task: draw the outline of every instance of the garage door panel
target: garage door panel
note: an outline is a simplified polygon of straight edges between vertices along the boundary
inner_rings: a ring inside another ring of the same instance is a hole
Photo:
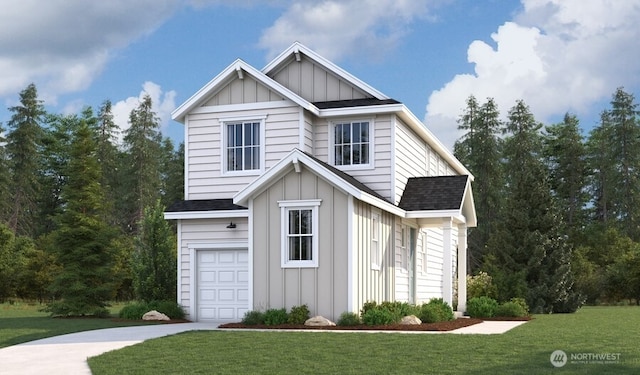
[[[198,279],[196,283],[198,320],[225,321],[240,321],[248,309],[248,250],[235,250],[199,250],[197,255]]]

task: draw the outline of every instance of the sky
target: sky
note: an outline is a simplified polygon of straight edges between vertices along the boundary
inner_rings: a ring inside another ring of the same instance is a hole
[[[74,0],[0,0],[0,99],[0,122],[5,127],[11,116],[10,107],[19,104],[19,93],[33,82],[49,113],[78,114],[86,105],[97,109],[107,99],[111,101],[116,122],[123,130],[127,128],[129,113],[146,93],[151,96],[163,133],[177,144],[183,141],[183,126],[171,120],[171,112],[235,60],[239,58],[259,69],[297,40],[380,91],[406,105],[449,149],[461,135],[456,124],[471,94],[482,104],[490,97],[495,99],[503,118],[518,99],[526,101],[537,120],[545,124],[559,123],[567,111],[578,116],[585,134],[597,123],[601,111],[608,109],[611,97],[618,86],[637,96],[640,92],[640,0],[217,0],[120,0],[98,1]]]

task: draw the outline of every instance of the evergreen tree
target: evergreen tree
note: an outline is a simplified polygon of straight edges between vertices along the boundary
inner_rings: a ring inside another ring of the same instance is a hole
[[[35,220],[38,213],[37,201],[40,193],[40,185],[38,175],[40,164],[39,152],[41,148],[42,136],[41,122],[45,113],[42,101],[38,99],[36,85],[30,84],[20,94],[20,105],[8,108],[13,115],[7,125],[11,131],[7,137],[7,150],[12,180],[10,195],[12,201],[8,222],[10,229],[19,235],[33,236],[35,227]]]
[[[7,151],[5,146],[7,142],[6,138],[4,137],[5,129],[0,125],[0,223],[7,223],[9,220],[11,209],[13,207],[11,199],[11,178],[10,161],[8,158]]]
[[[501,141],[498,135],[501,127],[498,108],[493,99],[489,98],[481,107],[472,95],[467,101],[467,107],[459,122],[459,129],[467,131],[465,135],[454,144],[454,154],[470,171],[475,177],[473,188],[478,224],[478,228],[469,228],[468,246],[470,270],[478,269],[482,263],[486,250],[486,245],[495,228],[496,222],[500,214],[502,203],[503,175],[500,162],[501,154]]]
[[[162,174],[163,178],[163,189],[162,202],[166,207],[177,201],[184,199],[184,143],[180,143],[178,150],[174,150],[173,145],[167,137],[163,144],[164,153],[165,157],[163,161]]]
[[[162,300],[176,301],[177,258],[176,253],[176,240],[168,223],[164,218],[164,207],[158,200],[154,206],[147,207],[140,228],[140,232],[137,238],[136,248],[133,259],[134,287],[137,299],[145,301]]]
[[[117,138],[119,134],[119,129],[113,120],[112,105],[110,101],[106,99],[100,107],[96,120],[97,152],[97,156],[101,169],[101,183],[105,190],[106,200],[108,204],[105,208],[106,219],[112,224],[122,226],[122,215],[118,215],[117,208],[121,206],[117,203],[121,200],[121,187],[122,183],[121,179],[123,166],[119,164],[120,159],[117,144]]]
[[[100,184],[100,170],[96,156],[96,147],[89,127],[84,122],[76,133],[72,144],[67,172],[67,182],[62,190],[65,203],[65,211],[59,216],[60,224],[54,235],[57,261],[62,268],[51,286],[51,291],[60,299],[48,305],[47,310],[54,315],[79,315],[104,314],[107,303],[114,297],[114,285],[112,273],[113,254],[111,248],[113,233],[110,227],[103,219],[104,193]]]
[[[592,222],[603,224],[605,227],[609,225],[612,215],[611,211],[613,206],[612,202],[615,179],[615,174],[611,147],[609,144],[610,135],[612,128],[609,114],[607,111],[603,111],[600,116],[600,125],[592,130],[587,141],[587,155],[588,167],[590,171],[588,175],[589,183],[588,190],[592,204],[592,213],[591,218]]]
[[[588,172],[586,147],[579,126],[579,122],[575,115],[566,114],[562,123],[546,127],[547,134],[544,140],[544,155],[549,168],[551,188],[554,194],[558,207],[561,207],[563,220],[569,230],[570,238],[574,241],[575,235],[586,225],[585,209],[588,199],[586,189]]]
[[[573,277],[570,266],[571,249],[563,232],[563,224],[551,194],[547,171],[541,157],[542,147],[542,137],[539,131],[542,125],[538,124],[523,101],[519,101],[510,111],[505,129],[510,134],[505,141],[504,155],[505,159],[505,173],[507,185],[505,208],[499,226],[498,234],[490,239],[490,254],[485,265],[486,269],[498,286],[500,299],[507,300],[512,297],[524,297],[533,312],[563,312],[574,311],[579,307],[580,301],[573,289]]]
[[[161,179],[160,169],[161,165],[161,135],[159,131],[159,121],[155,113],[152,109],[152,100],[147,94],[138,107],[131,112],[129,121],[130,127],[125,131],[124,142],[126,150],[126,157],[129,161],[127,177],[127,182],[123,187],[127,195],[128,218],[127,229],[137,234],[137,224],[143,216],[144,208],[152,205],[160,197]]]

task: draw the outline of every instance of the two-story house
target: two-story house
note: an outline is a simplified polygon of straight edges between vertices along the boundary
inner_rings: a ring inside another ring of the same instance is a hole
[[[177,220],[178,242],[178,300],[193,321],[239,321],[246,311],[307,305],[312,313],[336,320],[343,312],[357,312],[367,300],[420,303],[439,297],[453,305],[457,283],[457,309],[464,312],[466,300],[466,229],[477,225],[471,186],[473,176],[404,105],[390,98],[299,43],[295,43],[260,71],[241,60],[235,61],[173,112],[173,118],[184,124],[185,154],[185,199],[168,208],[164,218]]]

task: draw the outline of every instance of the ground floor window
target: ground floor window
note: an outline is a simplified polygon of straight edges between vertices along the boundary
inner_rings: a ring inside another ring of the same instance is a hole
[[[281,209],[282,247],[282,267],[318,267],[318,246],[319,242],[318,233],[318,210],[321,200],[297,200],[295,201],[280,201],[279,205]]]

